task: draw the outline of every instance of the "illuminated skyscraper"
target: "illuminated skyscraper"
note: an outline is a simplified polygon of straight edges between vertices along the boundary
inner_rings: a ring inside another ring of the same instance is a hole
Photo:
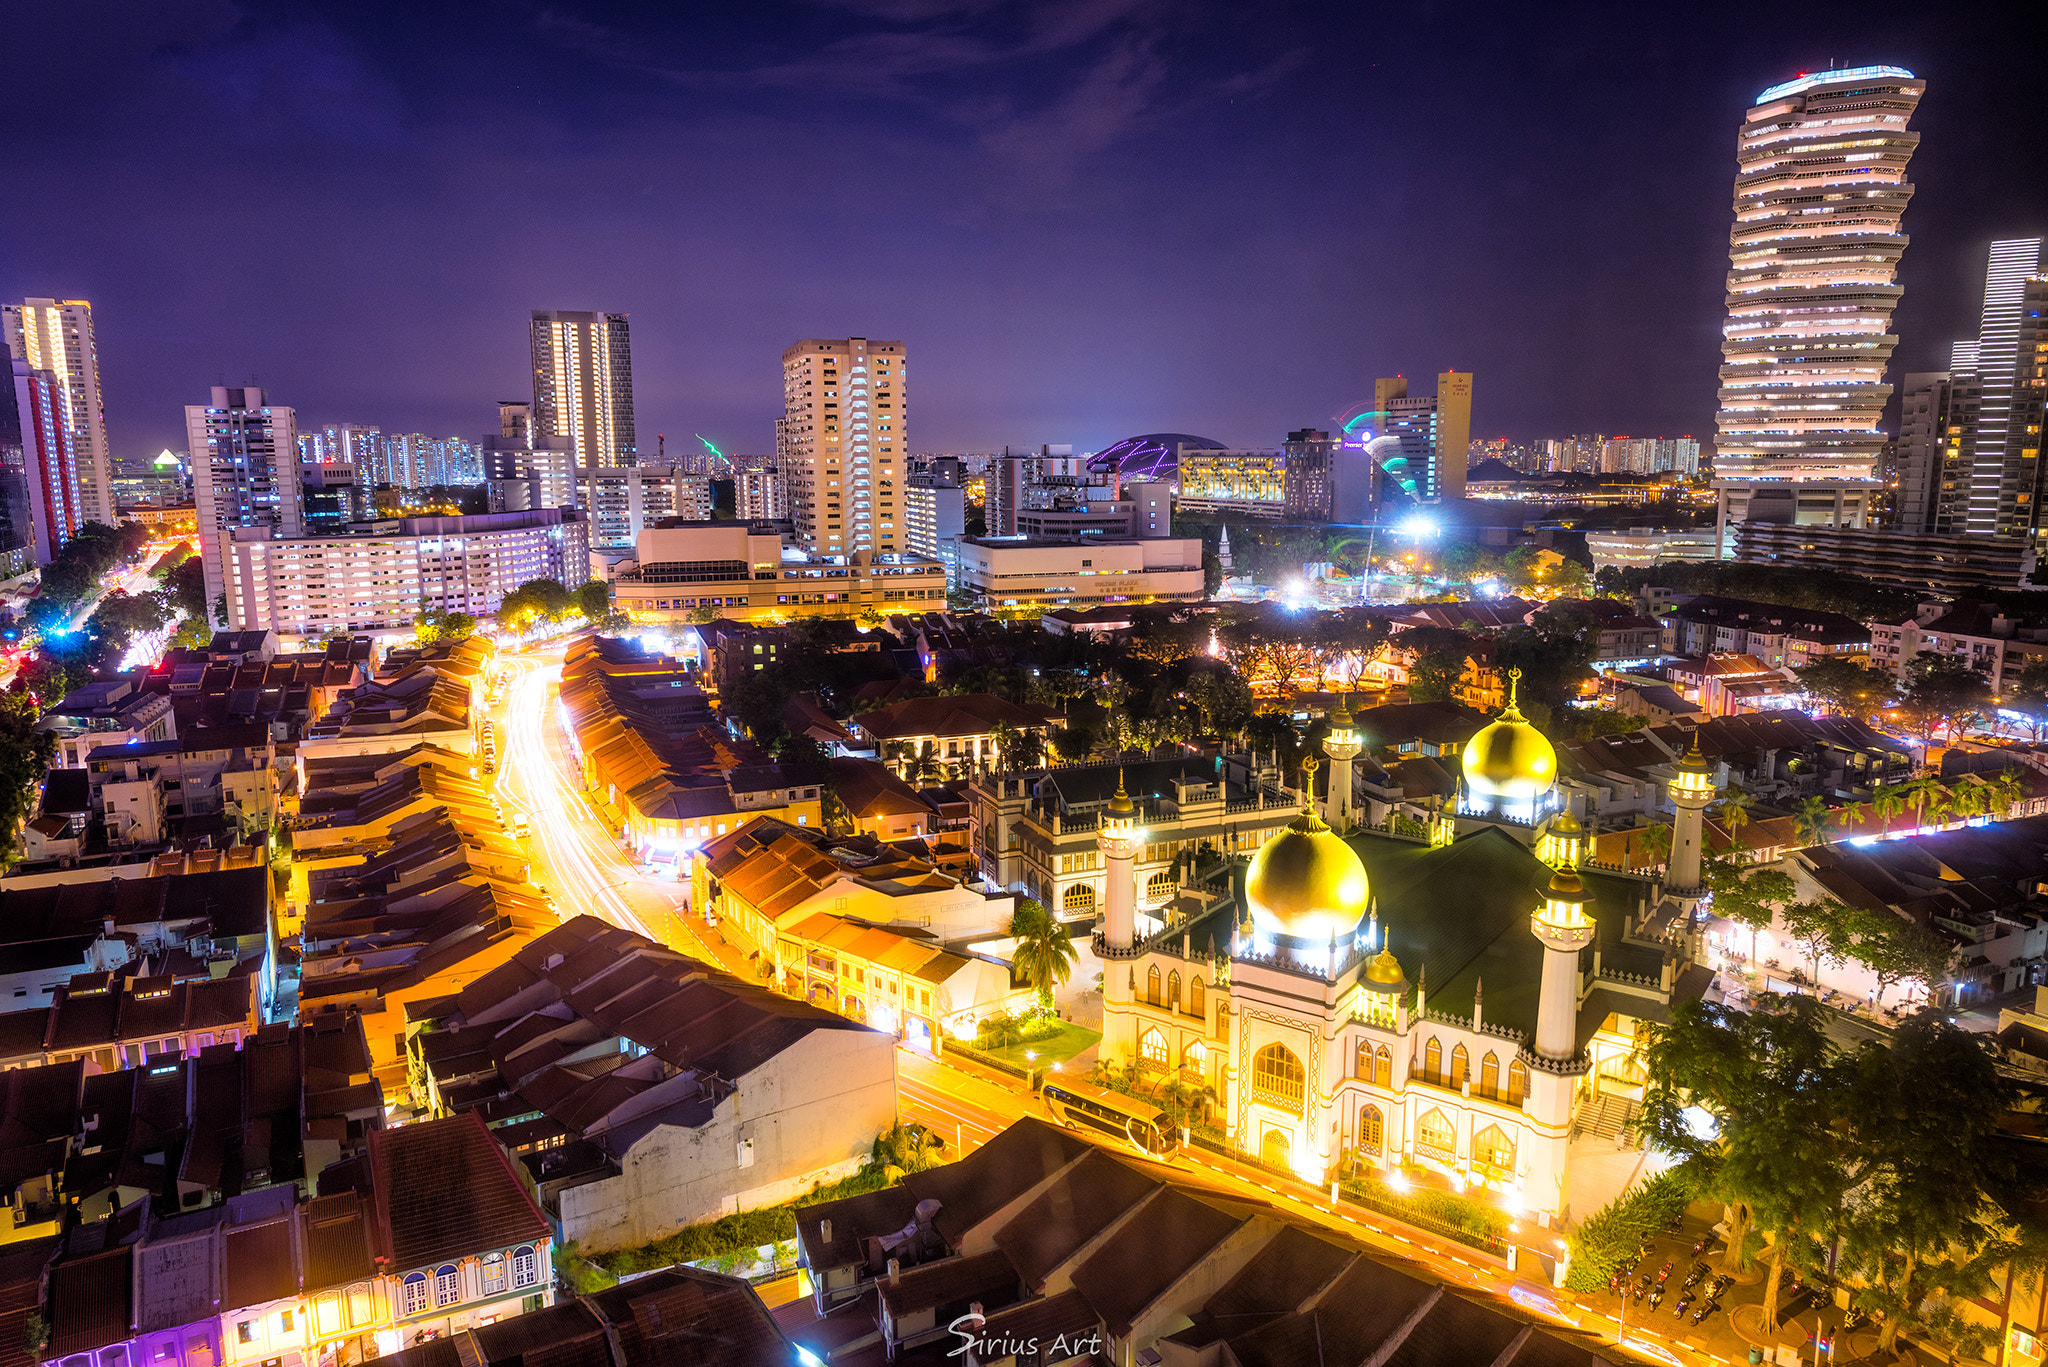
[[[778,424],[778,456],[795,533],[805,548],[819,555],[842,555],[859,551],[894,552],[906,548],[904,509],[906,398],[904,343],[850,338],[801,340],[784,351],[785,416]]]
[[[1900,478],[1893,525],[1902,530],[1947,534],[2037,536],[2043,531],[2042,504],[2048,490],[2040,459],[2048,374],[2048,257],[2041,237],[1991,243],[1978,337],[1952,344],[1950,370],[1906,375],[1902,397],[1898,458]]]
[[[26,361],[31,369],[51,372],[60,390],[76,460],[77,482],[85,520],[97,520],[111,527],[117,520],[112,483],[112,467],[105,425],[93,321],[90,301],[31,298],[20,304],[0,305],[0,329],[5,331],[10,358]]]
[[[18,359],[11,361],[11,388],[0,404],[0,513],[4,513],[4,526],[0,526],[0,548],[4,548],[6,572],[11,576],[26,567],[21,555],[11,553],[29,547],[37,564],[49,565],[57,549],[86,522],[77,476],[76,441],[70,426],[70,407],[61,379],[51,371]]]
[[[535,309],[531,315],[530,336],[533,373],[532,437],[566,437],[580,470],[633,466],[637,460],[629,330],[626,314]]]
[[[1885,373],[1896,342],[1890,320],[1900,294],[1896,271],[1907,240],[1900,219],[1914,190],[1905,173],[1920,136],[1907,126],[1926,85],[1901,67],[1875,66],[1806,75],[1765,90],[1740,127],[1715,464],[1725,549],[1728,523],[1744,520],[1862,526],[1878,484],[1878,466],[1885,440],[1878,423],[1890,392]]]

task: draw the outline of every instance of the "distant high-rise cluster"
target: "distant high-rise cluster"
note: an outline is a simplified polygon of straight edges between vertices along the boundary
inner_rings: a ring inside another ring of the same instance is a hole
[[[1953,344],[1949,371],[1911,373],[1904,377],[1897,461],[1899,476],[1893,523],[1900,530],[1922,533],[2026,536],[2042,531],[2041,502],[2048,494],[2040,457],[2048,363],[2048,266],[2041,237],[1994,242],[1990,247],[1978,338]]]
[[[783,351],[785,413],[777,428],[777,454],[796,537],[807,550],[824,556],[900,550],[905,544],[904,505],[907,399],[904,343],[856,338],[802,340]]]
[[[301,463],[308,466],[345,466],[355,470],[363,486],[387,485],[396,488],[421,489],[433,486],[481,483],[485,475],[479,446],[461,437],[431,437],[421,433],[385,433],[372,424],[334,423],[299,433],[298,452]]]
[[[1890,320],[1901,293],[1896,272],[1907,241],[1900,219],[1914,191],[1906,170],[1920,136],[1907,127],[1926,85],[1898,66],[1875,66],[1810,74],[1764,90],[1739,131],[1715,465],[1723,525],[1746,519],[1861,526],[1870,510],[1885,438],[1878,424],[1890,392],[1885,371],[1896,342]]]
[[[557,310],[534,310],[530,326],[533,392],[531,423],[535,438],[566,438],[581,470],[630,466],[638,463],[628,320],[627,314]]]

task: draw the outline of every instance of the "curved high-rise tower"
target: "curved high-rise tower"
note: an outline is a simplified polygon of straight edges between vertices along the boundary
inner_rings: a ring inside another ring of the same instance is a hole
[[[1878,421],[1891,389],[1884,376],[1895,344],[1890,320],[1900,294],[1896,271],[1907,240],[1900,219],[1914,189],[1905,175],[1919,136],[1907,127],[1926,84],[1898,66],[1873,66],[1807,75],[1765,90],[1739,130],[1715,473],[1723,489],[1724,555],[1728,522],[1749,519],[1863,526],[1884,441]]]

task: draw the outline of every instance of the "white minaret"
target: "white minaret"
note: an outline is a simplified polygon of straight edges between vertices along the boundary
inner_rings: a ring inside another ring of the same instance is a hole
[[[1695,729],[1690,747],[1677,766],[1676,773],[1668,787],[1676,812],[1667,872],[1667,891],[1683,896],[1693,895],[1700,890],[1704,810],[1716,797],[1715,766],[1706,760],[1699,748],[1698,733]]]
[[[1590,899],[1576,872],[1565,866],[1554,871],[1543,906],[1532,916],[1532,931],[1545,947],[1534,1049],[1542,1058],[1563,1061],[1577,1056],[1576,1023],[1579,1005],[1578,980],[1580,953],[1593,941],[1597,925],[1584,912]]]
[[[1129,1009],[1134,996],[1136,876],[1134,859],[1143,842],[1143,833],[1135,828],[1135,805],[1125,790],[1121,769],[1118,788],[1098,833],[1098,845],[1105,856],[1107,867],[1103,924],[1096,950],[1103,963],[1104,1019],[1101,1056],[1127,1062],[1135,1056],[1134,1028]]]
[[[1227,524],[1222,530],[1218,554],[1219,563],[1227,578],[1233,566],[1232,555],[1228,533]]]
[[[1098,845],[1105,857],[1107,870],[1105,896],[1104,941],[1111,950],[1127,950],[1133,945],[1135,926],[1136,888],[1135,858],[1143,843],[1142,833],[1135,829],[1136,806],[1125,790],[1121,768],[1118,788],[1109,806],[1107,815],[1098,833]]]
[[[1348,834],[1353,824],[1354,808],[1352,777],[1352,762],[1363,747],[1348,706],[1348,698],[1340,697],[1337,710],[1331,717],[1331,727],[1324,739],[1323,752],[1332,761],[1324,816],[1326,822],[1339,836]]]

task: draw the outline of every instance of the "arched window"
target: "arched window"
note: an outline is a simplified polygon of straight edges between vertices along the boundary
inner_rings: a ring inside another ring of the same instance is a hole
[[[1528,1094],[1528,1070],[1525,1064],[1520,1058],[1511,1060],[1508,1075],[1508,1091],[1507,1100],[1514,1105],[1520,1106]]]
[[[1416,1144],[1418,1149],[1427,1151],[1441,1159],[1455,1159],[1457,1151],[1456,1130],[1441,1109],[1432,1109],[1418,1120],[1416,1132]]]
[[[1357,1147],[1362,1152],[1376,1156],[1382,1152],[1384,1141],[1384,1123],[1381,1111],[1375,1106],[1368,1105],[1362,1108],[1360,1115]]]
[[[1496,1125],[1490,1125],[1473,1137],[1473,1159],[1477,1163],[1494,1168],[1505,1174],[1512,1174],[1515,1164],[1515,1147],[1502,1129]]]
[[[1175,891],[1176,885],[1171,871],[1163,871],[1154,875],[1147,882],[1147,901],[1156,902],[1171,897]]]
[[[408,1316],[424,1312],[429,1306],[429,1288],[425,1273],[415,1272],[404,1276],[401,1291],[401,1315]]]
[[[1356,1059],[1355,1076],[1362,1080],[1371,1080],[1373,1067],[1373,1047],[1370,1041],[1361,1039],[1356,1046]]]
[[[1500,1094],[1500,1070],[1498,1058],[1494,1052],[1488,1051],[1481,1062],[1478,1090],[1484,1096],[1497,1099]]]
[[[1461,1088],[1469,1075],[1469,1054],[1465,1045],[1461,1043],[1454,1047],[1451,1062],[1451,1073],[1448,1084],[1454,1088]]]
[[[1390,1088],[1392,1084],[1392,1056],[1390,1050],[1383,1045],[1377,1049],[1373,1075],[1373,1080],[1376,1085]]]
[[[1092,885],[1085,883],[1076,883],[1068,886],[1062,895],[1062,907],[1065,912],[1071,913],[1092,911],[1095,905],[1095,893]]]
[[[522,1288],[538,1285],[540,1279],[539,1262],[535,1247],[527,1244],[516,1249],[513,1256],[513,1283],[515,1287]]]
[[[1140,1058],[1144,1064],[1163,1068],[1167,1066],[1168,1060],[1166,1039],[1162,1031],[1156,1027],[1145,1030],[1140,1036],[1139,1045]]]
[[[1433,1084],[1441,1084],[1443,1077],[1442,1069],[1443,1057],[1440,1041],[1433,1037],[1427,1041],[1424,1057],[1424,1075],[1426,1080]]]
[[[1180,991],[1181,983],[1178,971],[1174,971],[1168,975],[1166,1004],[1170,1007],[1177,1010],[1180,1002]]]
[[[1188,1004],[1188,1013],[1195,1016],[1205,1016],[1205,999],[1203,982],[1197,975],[1191,977]]]
[[[506,1289],[507,1279],[507,1264],[503,1252],[492,1252],[484,1255],[481,1262],[482,1282],[482,1290],[484,1295],[493,1295],[501,1293]]]
[[[1283,1129],[1271,1128],[1264,1134],[1261,1146],[1261,1159],[1267,1166],[1283,1171],[1291,1170],[1291,1134]]]
[[[1161,998],[1161,976],[1158,969],[1156,965],[1148,967],[1146,1000],[1151,1004],[1156,1005],[1160,1004]]]
[[[437,1307],[452,1305],[460,1299],[459,1274],[457,1267],[451,1263],[437,1269],[434,1279],[434,1300]]]
[[[1256,1099],[1299,1111],[1305,1096],[1305,1071],[1299,1059],[1284,1045],[1275,1042],[1259,1050],[1254,1056],[1252,1086],[1253,1094]]]
[[[1207,1045],[1202,1040],[1195,1040],[1188,1045],[1184,1053],[1183,1068],[1199,1073],[1205,1072],[1208,1053]]]

